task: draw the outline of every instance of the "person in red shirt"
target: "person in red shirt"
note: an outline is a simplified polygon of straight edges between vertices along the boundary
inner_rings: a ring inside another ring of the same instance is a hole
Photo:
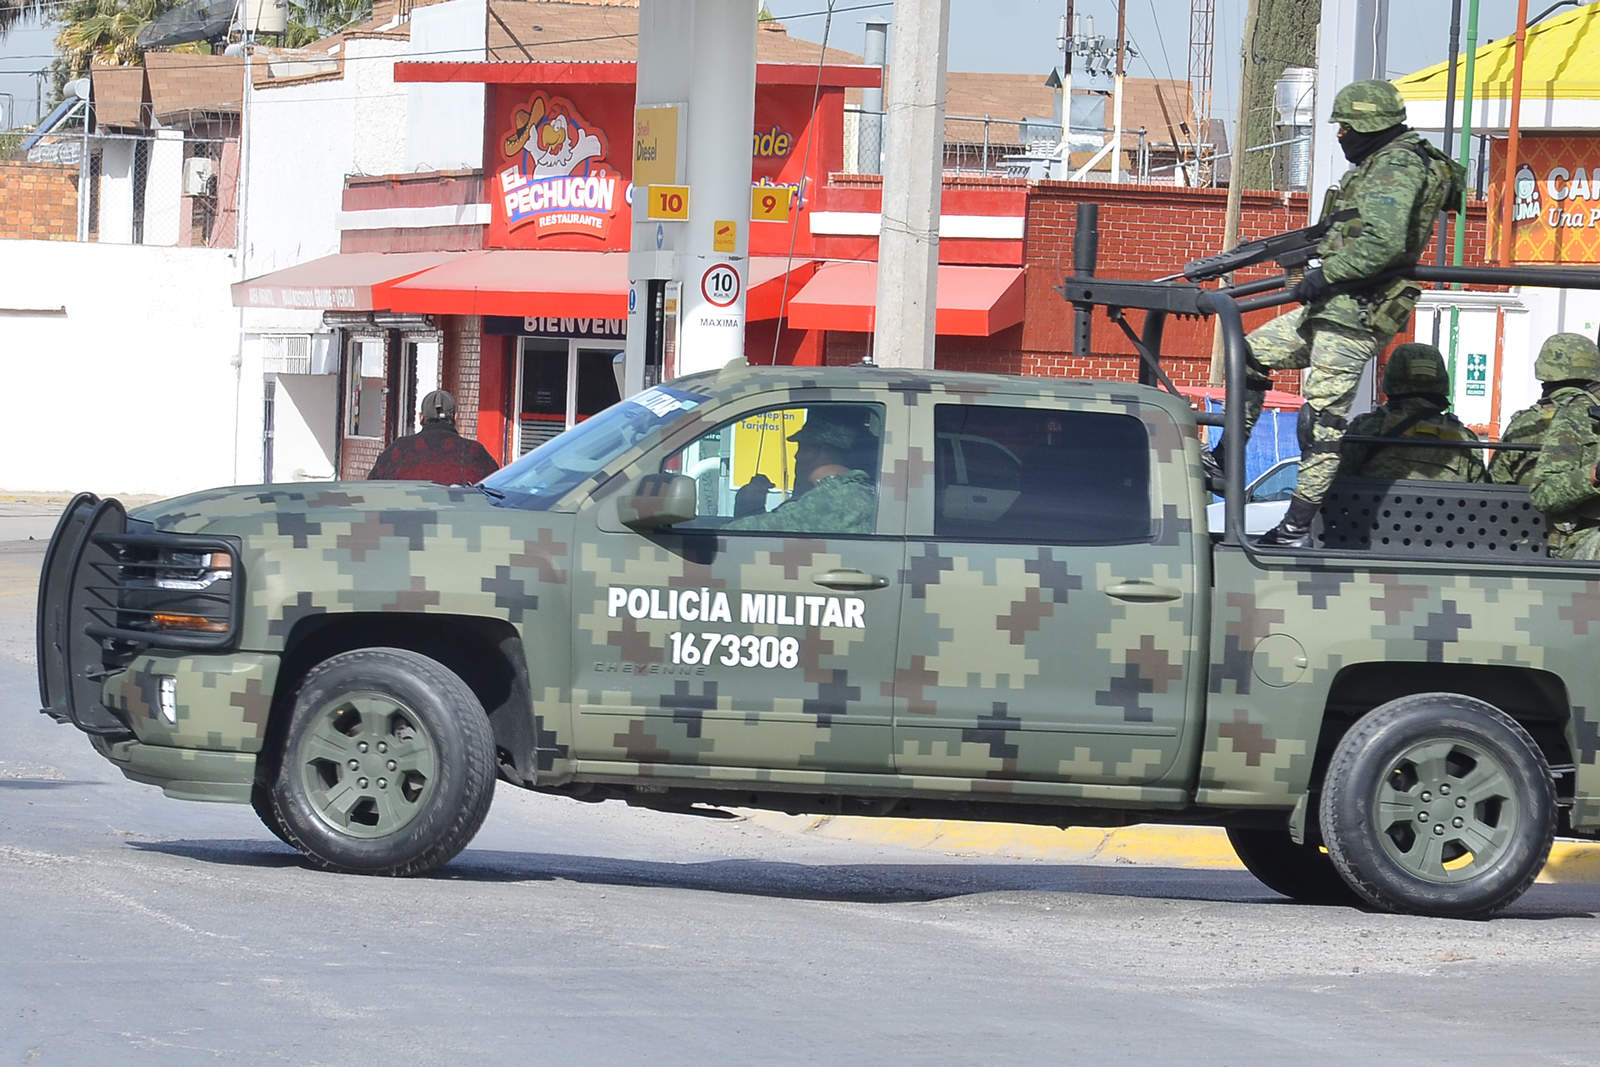
[[[417,434],[401,437],[386,447],[375,462],[368,476],[369,480],[410,480],[431,481],[443,484],[472,484],[498,469],[499,465],[479,441],[461,437],[455,425],[455,400],[445,390],[434,390],[423,398],[420,408],[422,428]]]

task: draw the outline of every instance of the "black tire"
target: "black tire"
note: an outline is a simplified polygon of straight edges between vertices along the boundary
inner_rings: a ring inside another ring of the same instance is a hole
[[[1482,917],[1507,906],[1530,886],[1548,858],[1557,821],[1553,776],[1537,744],[1520,724],[1484,701],[1448,692],[1406,696],[1377,708],[1357,722],[1340,741],[1331,758],[1322,791],[1320,817],[1323,836],[1335,867],[1362,898],[1379,909],[1449,917]]]
[[[492,733],[480,701],[457,675],[430,658],[402,649],[372,648],[336,655],[308,672],[297,694],[272,797],[288,841],[324,869],[353,873],[398,876],[427,873],[444,865],[466,846],[483,823],[492,801],[497,769]]]
[[[1354,904],[1359,899],[1339,873],[1328,854],[1317,846],[1295,844],[1287,829],[1246,828],[1228,827],[1227,836],[1239,859],[1250,873],[1272,890],[1297,901],[1314,904]]]
[[[294,843],[290,839],[272,797],[272,790],[270,785],[258,782],[252,787],[251,806],[263,824],[279,840],[294,847]]]

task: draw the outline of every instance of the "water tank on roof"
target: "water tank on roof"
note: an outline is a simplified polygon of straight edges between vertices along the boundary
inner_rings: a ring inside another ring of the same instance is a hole
[[[1274,84],[1274,100],[1277,116],[1275,140],[1291,142],[1274,151],[1274,175],[1276,188],[1303,190],[1309,186],[1311,171],[1311,148],[1317,71],[1308,67],[1288,67]]]
[[[240,0],[242,25],[244,30],[251,34],[281,34],[286,31],[288,12],[288,0]]]

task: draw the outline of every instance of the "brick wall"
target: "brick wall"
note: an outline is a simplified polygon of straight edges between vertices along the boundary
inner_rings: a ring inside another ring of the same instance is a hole
[[[58,164],[17,161],[0,161],[0,239],[75,241],[77,236],[77,167]]]
[[[384,446],[382,439],[370,438],[343,437],[340,461],[340,478],[346,480],[365,480],[368,474]]]
[[[1187,261],[1222,250],[1227,191],[1149,186],[1111,186],[1101,183],[1042,182],[1030,187],[1026,212],[1024,322],[989,338],[939,337],[934,358],[939,369],[1120,380],[1136,379],[1139,362],[1131,344],[1102,311],[1095,315],[1089,357],[1072,355],[1072,309],[1054,289],[1071,269],[1078,203],[1099,203],[1099,275],[1150,280],[1179,270]],[[1209,382],[1213,321],[1170,319],[1164,332],[1163,367],[1176,384],[1202,386]],[[1254,239],[1307,225],[1308,204],[1306,195],[1247,191],[1243,199],[1239,241]],[[856,362],[868,351],[865,335],[830,333],[827,340],[826,363],[838,365]],[[1485,203],[1479,200],[1468,206],[1464,263],[1480,262],[1485,242]],[[1299,372],[1276,372],[1274,387],[1297,393]],[[1273,275],[1277,270],[1269,264],[1238,272],[1239,282]],[[1275,312],[1269,310],[1245,316],[1247,330],[1268,320]],[[1132,312],[1129,322],[1138,333],[1143,313]],[[1424,259],[1433,261],[1435,253],[1431,245]]]
[[[475,439],[478,435],[478,415],[480,407],[480,379],[482,342],[481,319],[473,316],[448,316],[443,319],[442,330],[444,337],[441,372],[443,387],[455,397],[457,404],[457,429],[463,436]]]

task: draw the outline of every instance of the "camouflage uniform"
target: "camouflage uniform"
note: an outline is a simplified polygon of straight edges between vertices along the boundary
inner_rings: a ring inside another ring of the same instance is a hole
[[[873,480],[865,471],[853,469],[823,479],[769,512],[732,519],[722,529],[748,531],[755,530],[826,534],[870,534],[875,528],[876,502]]]
[[[825,534],[868,534],[876,527],[876,498],[873,476],[855,466],[863,452],[876,443],[858,416],[816,408],[808,413],[805,424],[788,438],[802,447],[796,455],[800,478],[793,496],[770,512],[742,515],[722,525],[722,529],[744,531],[772,531]],[[813,472],[830,465],[847,468],[811,482]],[[764,496],[766,483],[763,478],[760,493]]]
[[[1595,486],[1595,466],[1600,457],[1600,434],[1588,410],[1600,401],[1600,356],[1593,342],[1578,334],[1565,333],[1552,336],[1541,349],[1535,372],[1557,383],[1548,396],[1554,409],[1531,474],[1530,498],[1547,515],[1549,553],[1556,558],[1600,560],[1600,489]]]
[[[1537,403],[1514,414],[1501,437],[1502,443],[1535,444],[1542,442],[1556,408],[1551,394],[1561,382],[1579,382],[1600,379],[1600,361],[1590,357],[1595,347],[1580,335],[1564,333],[1549,337],[1542,346],[1535,363],[1535,375],[1544,385],[1544,394]],[[1538,452],[1496,451],[1488,470],[1490,481],[1503,484],[1530,484]]]
[[[1519,411],[1513,415],[1500,439],[1501,443],[1538,444],[1542,441],[1556,407],[1549,396],[1544,396],[1534,405]],[[1501,484],[1531,484],[1533,470],[1538,456],[1538,452],[1496,450],[1487,468],[1488,481]]]
[[[1449,379],[1441,353],[1431,344],[1408,343],[1397,347],[1386,366],[1382,387],[1389,402],[1351,421],[1342,449],[1338,474],[1351,477],[1467,482],[1484,481],[1484,467],[1479,450],[1451,448],[1429,448],[1351,441],[1349,437],[1383,437],[1477,442],[1478,438],[1448,411]]]
[[[1311,368],[1302,389],[1314,416],[1311,442],[1302,458],[1296,497],[1301,507],[1290,506],[1302,535],[1337,471],[1346,418],[1364,366],[1407,321],[1421,290],[1403,278],[1377,288],[1328,294],[1325,288],[1375,278],[1389,270],[1414,265],[1426,247],[1439,209],[1460,199],[1464,171],[1404,125],[1405,104],[1390,82],[1364,80],[1345,87],[1334,100],[1332,119],[1346,128],[1340,142],[1355,166],[1325,198],[1322,219],[1353,208],[1354,215],[1331,226],[1319,246],[1320,266],[1313,266],[1295,291],[1305,305],[1273,320],[1247,336],[1251,362],[1245,417],[1247,435],[1259,417],[1271,369]]]

